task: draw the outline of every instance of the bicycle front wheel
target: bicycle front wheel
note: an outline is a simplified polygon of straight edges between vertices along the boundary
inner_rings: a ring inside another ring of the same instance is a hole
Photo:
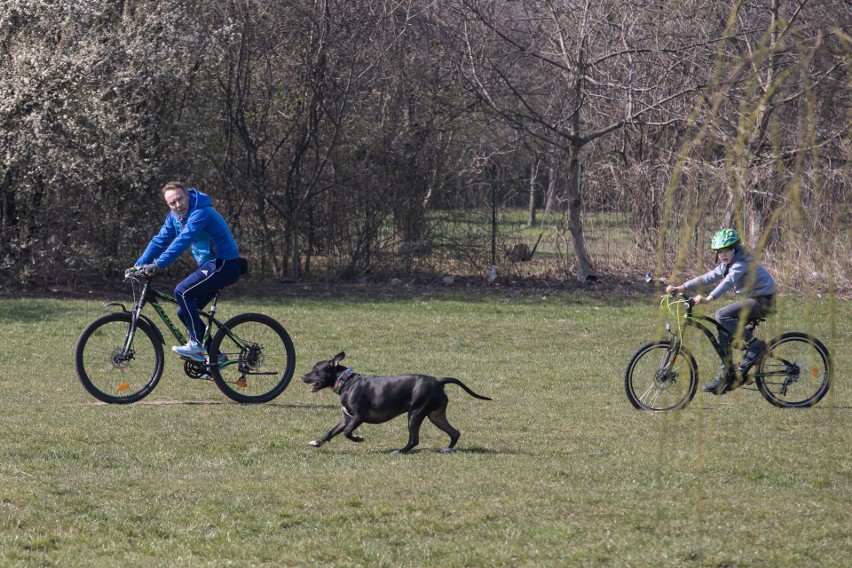
[[[638,349],[631,358],[625,370],[624,381],[625,390],[628,398],[635,408],[656,411],[668,411],[683,408],[691,401],[697,391],[698,373],[697,365],[693,356],[681,346],[678,352],[673,352],[673,342],[661,341],[647,344]]]
[[[81,383],[90,394],[102,402],[122,404],[137,402],[149,394],[159,382],[163,372],[163,348],[156,331],[143,319],[137,320],[137,328],[129,348],[125,348],[131,322],[131,313],[112,313],[97,318],[83,331],[75,347],[75,365]]]
[[[829,351],[818,339],[803,333],[792,332],[785,333],[769,342],[766,353],[760,361],[754,378],[760,392],[773,405],[785,408],[805,408],[813,406],[827,394],[830,385],[831,365]]]
[[[228,320],[216,334],[210,346],[210,361],[219,361],[219,365],[210,367],[216,384],[226,396],[240,403],[265,403],[279,396],[289,384],[295,370],[295,350],[291,339],[284,327],[270,316],[254,313],[245,313]]]

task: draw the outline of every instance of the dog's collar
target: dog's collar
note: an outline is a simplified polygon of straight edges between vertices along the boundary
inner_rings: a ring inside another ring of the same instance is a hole
[[[346,368],[344,372],[338,377],[332,390],[334,393],[339,395],[345,383],[355,375],[355,371],[350,368]]]

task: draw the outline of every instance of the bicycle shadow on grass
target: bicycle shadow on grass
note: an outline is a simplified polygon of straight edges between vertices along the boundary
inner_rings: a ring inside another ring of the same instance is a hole
[[[834,404],[821,402],[811,407],[793,408],[775,408],[779,411],[790,412],[814,412],[837,411],[845,411],[852,410],[852,405],[844,404]],[[716,411],[729,410],[735,408],[734,402],[720,401],[714,402],[705,402],[701,403],[693,402],[688,407],[698,409],[704,411]]]

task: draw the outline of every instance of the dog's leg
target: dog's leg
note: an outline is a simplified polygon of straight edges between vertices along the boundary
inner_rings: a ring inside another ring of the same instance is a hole
[[[460,436],[460,432],[451,426],[446,417],[446,406],[429,414],[428,417],[431,422],[440,429],[449,435],[450,439],[450,443],[448,447],[441,450],[442,453],[447,453],[452,452]]]
[[[341,421],[324,436],[320,439],[309,442],[310,445],[314,447],[318,447],[329,441],[334,437],[344,431],[347,423],[347,419],[345,416]]]
[[[409,437],[408,442],[405,447],[395,451],[392,453],[408,453],[411,449],[419,444],[419,431],[423,421],[426,417],[425,412],[421,407],[419,409],[410,411],[408,417],[408,421]]]
[[[343,431],[345,437],[354,442],[362,442],[364,438],[354,434],[354,430],[358,428],[364,421],[353,417],[349,421],[347,425]]]

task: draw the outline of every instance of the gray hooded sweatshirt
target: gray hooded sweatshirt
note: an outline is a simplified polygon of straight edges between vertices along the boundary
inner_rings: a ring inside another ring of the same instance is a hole
[[[717,298],[729,290],[733,290],[737,294],[743,293],[751,297],[768,296],[774,294],[776,290],[775,281],[765,268],[756,263],[754,256],[742,246],[736,248],[734,257],[729,264],[722,263],[712,270],[683,284],[684,289],[689,291],[719,282],[710,294],[713,298]]]

